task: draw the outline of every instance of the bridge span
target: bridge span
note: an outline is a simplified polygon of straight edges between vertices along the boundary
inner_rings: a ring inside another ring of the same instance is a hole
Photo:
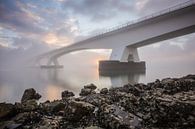
[[[58,58],[68,53],[75,51],[87,49],[112,49],[112,54],[111,52],[110,60],[117,60],[121,62],[126,62],[130,61],[139,62],[139,58],[137,48],[147,45],[157,43],[161,41],[166,40],[195,32],[195,0],[191,0],[186,2],[167,9],[139,19],[137,21],[129,22],[118,27],[113,29],[108,30],[105,32],[81,41],[75,43],[68,46],[57,49],[43,54],[38,57],[38,60],[47,59],[47,66],[54,65],[59,65]]]

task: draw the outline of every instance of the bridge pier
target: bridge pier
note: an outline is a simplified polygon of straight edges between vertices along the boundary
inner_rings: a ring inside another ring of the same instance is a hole
[[[42,65],[39,67],[44,68],[63,68],[63,65],[60,65],[57,59],[58,58],[53,58],[49,59],[49,61],[47,63],[47,65]]]
[[[137,48],[129,47],[121,47],[113,49],[110,57],[110,60],[116,60],[122,62],[129,62],[131,61],[135,62],[139,62],[140,60],[139,61],[139,57],[138,53]]]
[[[111,54],[110,60],[104,61],[100,61],[99,64],[99,70],[100,74],[107,74],[124,73],[145,73],[145,62],[141,61],[143,62],[140,61],[138,53],[137,48],[131,47],[122,47],[114,49],[113,50]]]

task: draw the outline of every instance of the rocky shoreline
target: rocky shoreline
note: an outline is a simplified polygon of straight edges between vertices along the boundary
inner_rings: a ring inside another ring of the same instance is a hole
[[[23,95],[21,101],[14,104],[8,103],[0,103],[0,129],[195,129],[195,75],[189,75],[179,78],[167,78],[146,84],[136,84],[134,85],[128,84],[121,87],[107,89],[106,87],[97,92],[96,90],[96,86],[92,84],[85,86],[80,93],[80,97],[74,97],[74,93],[69,91],[63,91],[61,95],[62,97],[60,100],[48,101],[41,103],[36,102],[42,97],[33,88],[25,90]]]

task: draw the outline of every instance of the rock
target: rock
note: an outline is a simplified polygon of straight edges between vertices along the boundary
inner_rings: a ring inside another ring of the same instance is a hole
[[[73,92],[70,92],[66,90],[62,92],[61,95],[62,99],[64,99],[75,96]]]
[[[20,113],[16,115],[13,119],[16,123],[19,123],[24,125],[28,124],[32,124],[40,121],[41,117],[42,117],[41,114],[40,114],[37,112],[22,112],[24,113]]]
[[[93,84],[89,84],[89,85],[84,86],[84,89],[89,89],[94,90],[98,87]]]
[[[65,91],[61,93],[62,98],[61,100],[47,101],[38,105],[37,101],[39,97],[34,89],[27,89],[22,98],[22,103],[8,104],[4,103],[0,103],[0,128],[9,128],[18,129],[16,128],[33,129],[39,128],[48,129],[58,128],[73,129],[103,128],[116,129],[159,129],[163,128],[186,129],[195,128],[195,81],[194,79],[195,75],[190,75],[180,78],[168,78],[159,80],[146,84],[136,84],[134,85],[128,84],[121,87],[110,88],[109,90],[106,88],[101,89],[99,94],[95,92],[96,86],[92,84],[85,86],[81,90],[80,97],[75,98],[73,92]]]
[[[45,103],[41,103],[40,106],[41,109],[48,114],[54,114],[59,113],[59,112],[64,110],[66,105],[63,101],[57,100],[52,102],[46,101]]]
[[[108,89],[106,88],[102,88],[100,91],[101,94],[107,94],[108,93]]]
[[[192,74],[182,77],[185,79],[191,79],[195,80],[195,75],[190,75]]]
[[[99,114],[100,117],[99,122],[100,123],[102,127],[113,129],[130,129],[139,127],[140,125],[141,120],[138,120],[138,118],[132,114],[124,111],[122,108],[123,107],[119,107],[115,105],[109,105],[105,104],[100,107]]]
[[[3,128],[8,129],[21,129],[22,128],[22,124],[8,124]]]
[[[66,114],[65,118],[70,121],[77,122],[82,120],[82,118],[85,118],[93,114],[95,108],[96,107],[91,104],[86,102],[76,101],[73,100],[73,102],[72,100],[68,106],[65,111],[66,113]]]
[[[22,103],[21,104],[21,110],[26,111],[33,111],[38,109],[39,108],[38,105],[37,101],[34,99],[30,99],[32,100],[27,100]]]
[[[9,119],[15,115],[16,115],[16,110],[13,104],[7,103],[0,103],[0,121],[3,119]]]
[[[25,90],[21,100],[22,103],[29,100],[36,99],[34,100],[39,100],[41,97],[41,95],[37,93],[36,92],[33,88],[29,88],[31,89],[27,89]]]
[[[81,90],[81,91],[79,95],[82,96],[86,96],[91,94],[95,94],[96,92],[93,90],[88,88],[84,88],[82,89]]]
[[[0,121],[0,129],[21,129],[22,128],[22,124],[15,123],[14,121],[6,121],[1,123]]]
[[[42,129],[61,129],[64,127],[61,127],[62,117],[56,116],[48,117],[50,116],[46,116],[42,117],[42,118],[39,123],[41,123],[35,128]]]
[[[136,96],[141,96],[139,95],[143,92],[142,91],[139,86],[139,84],[135,84],[134,86],[130,84],[126,85],[124,85],[123,88],[121,88],[123,92],[131,93],[135,95]]]

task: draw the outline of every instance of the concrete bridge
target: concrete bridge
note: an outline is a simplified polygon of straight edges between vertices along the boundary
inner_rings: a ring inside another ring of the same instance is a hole
[[[161,41],[166,40],[195,32],[195,0],[191,0],[186,2],[167,9],[139,19],[135,21],[129,22],[115,28],[110,29],[105,32],[84,40],[75,43],[68,46],[57,49],[46,53],[39,56],[37,60],[47,59],[47,64],[44,66],[59,66],[58,58],[62,56],[71,52],[80,50],[89,49],[112,49],[110,60],[117,60],[122,62],[126,62],[130,61],[139,62],[139,58],[137,48],[142,47],[146,45],[157,43]]]

